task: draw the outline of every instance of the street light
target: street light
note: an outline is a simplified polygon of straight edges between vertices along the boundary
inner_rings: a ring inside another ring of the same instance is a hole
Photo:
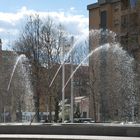
[[[63,48],[62,49],[63,60],[62,67],[62,123],[64,123],[65,119],[65,60],[64,53],[65,55],[65,50],[64,41],[62,45]],[[71,106],[70,119],[72,124],[73,122],[73,111],[74,113],[73,108],[73,103],[74,99],[73,92],[73,76],[71,79]],[[71,52],[71,61],[70,59],[71,63],[71,75],[73,72],[73,52]],[[71,40],[71,46],[73,46],[74,38],[72,35]]]
[[[65,50],[64,45],[64,41],[63,39],[62,50],[63,59],[62,66],[62,123],[64,123],[65,117],[64,111],[65,105],[65,88],[64,90],[65,82],[65,61],[64,56]]]
[[[71,106],[70,119],[72,124],[73,122],[73,112],[74,112],[73,108],[74,102],[73,104],[74,100],[73,89],[73,77],[72,75],[71,82]],[[73,72],[73,50],[71,53],[71,60],[70,58],[71,64],[71,75]],[[72,35],[71,40],[71,46],[73,47],[74,38]]]

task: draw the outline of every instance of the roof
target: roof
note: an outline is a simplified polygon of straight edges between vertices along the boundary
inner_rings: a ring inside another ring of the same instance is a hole
[[[94,8],[99,8],[101,6],[99,5],[103,5],[103,4],[99,4],[99,1],[99,0],[98,1],[97,3],[94,3],[87,6],[87,10],[96,9]],[[105,4],[112,3],[110,4],[114,3],[122,1],[120,0],[107,0],[104,4]]]
[[[93,9],[94,8],[98,8],[99,6],[99,4],[97,3],[93,3],[95,4],[91,4],[87,6],[87,10]]]

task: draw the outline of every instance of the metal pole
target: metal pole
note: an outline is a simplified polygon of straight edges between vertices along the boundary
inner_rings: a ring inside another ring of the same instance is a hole
[[[65,108],[65,88],[64,90],[65,82],[65,66],[64,53],[65,50],[64,45],[64,40],[63,42],[62,46],[63,44],[62,49],[63,60],[62,71],[62,123],[64,123],[65,117],[65,110],[64,112]]]
[[[73,87],[73,77],[72,75],[71,82],[71,105],[70,118],[71,123],[73,123],[73,117],[74,109],[73,108],[74,104],[74,100]],[[71,75],[73,72],[73,52],[71,52],[71,61],[70,59],[71,63]],[[73,46],[74,38],[75,37],[71,37],[71,46]]]

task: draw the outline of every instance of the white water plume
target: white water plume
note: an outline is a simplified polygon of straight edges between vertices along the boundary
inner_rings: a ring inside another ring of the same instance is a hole
[[[126,51],[122,49],[119,43],[109,43],[101,46],[95,49],[92,60],[94,60],[93,64],[94,72],[96,79],[95,86],[94,84],[95,93],[97,93],[103,98],[102,102],[102,106],[106,106],[106,108],[111,108],[112,106],[112,101],[113,101],[115,105],[114,107],[122,113],[118,114],[123,118],[127,119],[131,117],[132,117],[132,109],[136,104],[136,94],[137,88],[135,84],[136,75],[134,70],[135,62],[134,58],[129,55]],[[104,99],[108,99],[105,101]]]
[[[7,90],[8,91],[10,87],[13,76],[19,62],[22,58],[25,58],[25,55],[21,55],[18,57],[17,58],[13,68],[10,78],[8,85]]]

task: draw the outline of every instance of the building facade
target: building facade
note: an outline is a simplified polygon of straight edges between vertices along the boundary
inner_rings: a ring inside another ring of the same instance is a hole
[[[35,111],[34,102],[34,92],[32,84],[32,78],[30,73],[28,73],[29,67],[28,62],[25,62],[21,60],[18,61],[16,68],[15,65],[16,63],[20,55],[19,55],[12,51],[8,51],[0,49],[0,74],[1,72],[0,79],[0,122],[20,121],[23,119],[23,121],[29,121],[33,116]],[[47,77],[48,70],[44,67],[40,67],[39,72],[39,80],[38,84],[39,94],[39,110],[41,114],[41,118],[42,117],[42,113],[46,113],[46,119],[48,114],[50,104],[51,106],[52,112],[59,111],[56,107],[57,107],[55,103],[60,101],[62,97],[62,70],[60,70],[52,86],[50,87],[53,89],[51,95],[48,92],[47,86],[46,86],[48,75]],[[81,66],[74,75],[74,82],[73,80],[74,88],[74,97],[81,96],[88,96],[89,94],[88,83],[89,79],[88,72],[89,71],[88,66]],[[68,80],[71,74],[71,64],[66,64],[65,67],[65,82]],[[66,85],[65,94],[65,98],[69,100],[68,104],[69,102],[70,104],[71,82],[70,80],[67,86]],[[56,64],[51,70],[51,75],[50,80],[52,80],[54,76],[60,65],[61,64]],[[75,69],[78,65],[74,65],[73,68]],[[7,90],[9,83],[10,81],[10,85],[8,90]],[[13,77],[12,74],[13,70],[14,70]],[[21,114],[23,114],[23,118],[22,118]],[[15,70],[14,69],[15,66]]]
[[[139,91],[140,91],[139,87],[140,83],[139,84],[140,76],[140,21],[140,0],[98,0],[98,2],[87,6],[87,8],[89,11],[89,32],[101,29],[100,33],[96,39],[96,40],[91,38],[89,42],[90,49],[91,51],[95,49],[101,45],[106,43],[119,42],[124,51],[134,59],[135,63],[133,67],[133,71],[134,71],[136,75],[134,79],[133,86],[136,86],[135,91],[135,98],[139,99]],[[95,118],[100,121],[105,121],[110,119],[113,120],[119,120],[125,116],[124,113],[120,113],[123,109],[123,105],[118,101],[119,97],[115,93],[113,84],[116,81],[112,81],[112,84],[109,83],[108,77],[110,75],[116,80],[122,73],[113,71],[113,61],[112,57],[108,54],[101,51],[99,55],[101,60],[100,59],[100,68],[99,68],[101,72],[99,77],[100,81],[99,83],[100,87],[97,87],[96,82],[98,78],[96,72],[91,68],[95,66],[94,57],[91,57],[89,62],[90,64],[90,73],[91,77],[95,80],[94,88],[95,92],[90,103],[90,115]],[[137,113],[140,111],[139,104],[137,99],[134,109],[130,109],[132,113],[126,116],[130,116],[128,120],[133,119],[139,117],[140,113]],[[107,30],[112,31],[115,33],[115,40],[109,38],[113,35],[109,35],[102,33]],[[123,98],[124,91],[120,87],[120,91],[115,92],[119,94],[120,98]],[[108,60],[112,66],[107,66]],[[110,60],[104,58],[110,57]],[[108,76],[105,76],[104,76],[106,72]],[[112,69],[109,74],[109,69]],[[96,98],[97,93],[99,95]],[[124,97],[125,100],[128,97]]]
[[[33,106],[33,96],[31,87],[29,79],[28,74],[25,67],[24,66],[24,61],[22,64],[22,60],[19,60],[19,61],[16,66],[16,63],[19,57],[16,53],[12,51],[9,51],[3,50],[1,48],[0,53],[0,96],[0,122],[11,122],[20,121],[22,120],[22,116],[21,113],[24,112],[29,111],[27,112],[32,112],[34,111]]]
[[[119,39],[119,40],[123,46],[123,47],[129,51],[134,51],[138,49],[139,49],[140,41],[140,22],[139,24],[140,18],[140,4],[139,0],[133,0],[131,1],[136,1],[136,4],[131,3],[129,0],[99,0],[97,3],[86,6],[89,11],[89,30],[96,29],[108,29],[114,32],[118,35]]]

